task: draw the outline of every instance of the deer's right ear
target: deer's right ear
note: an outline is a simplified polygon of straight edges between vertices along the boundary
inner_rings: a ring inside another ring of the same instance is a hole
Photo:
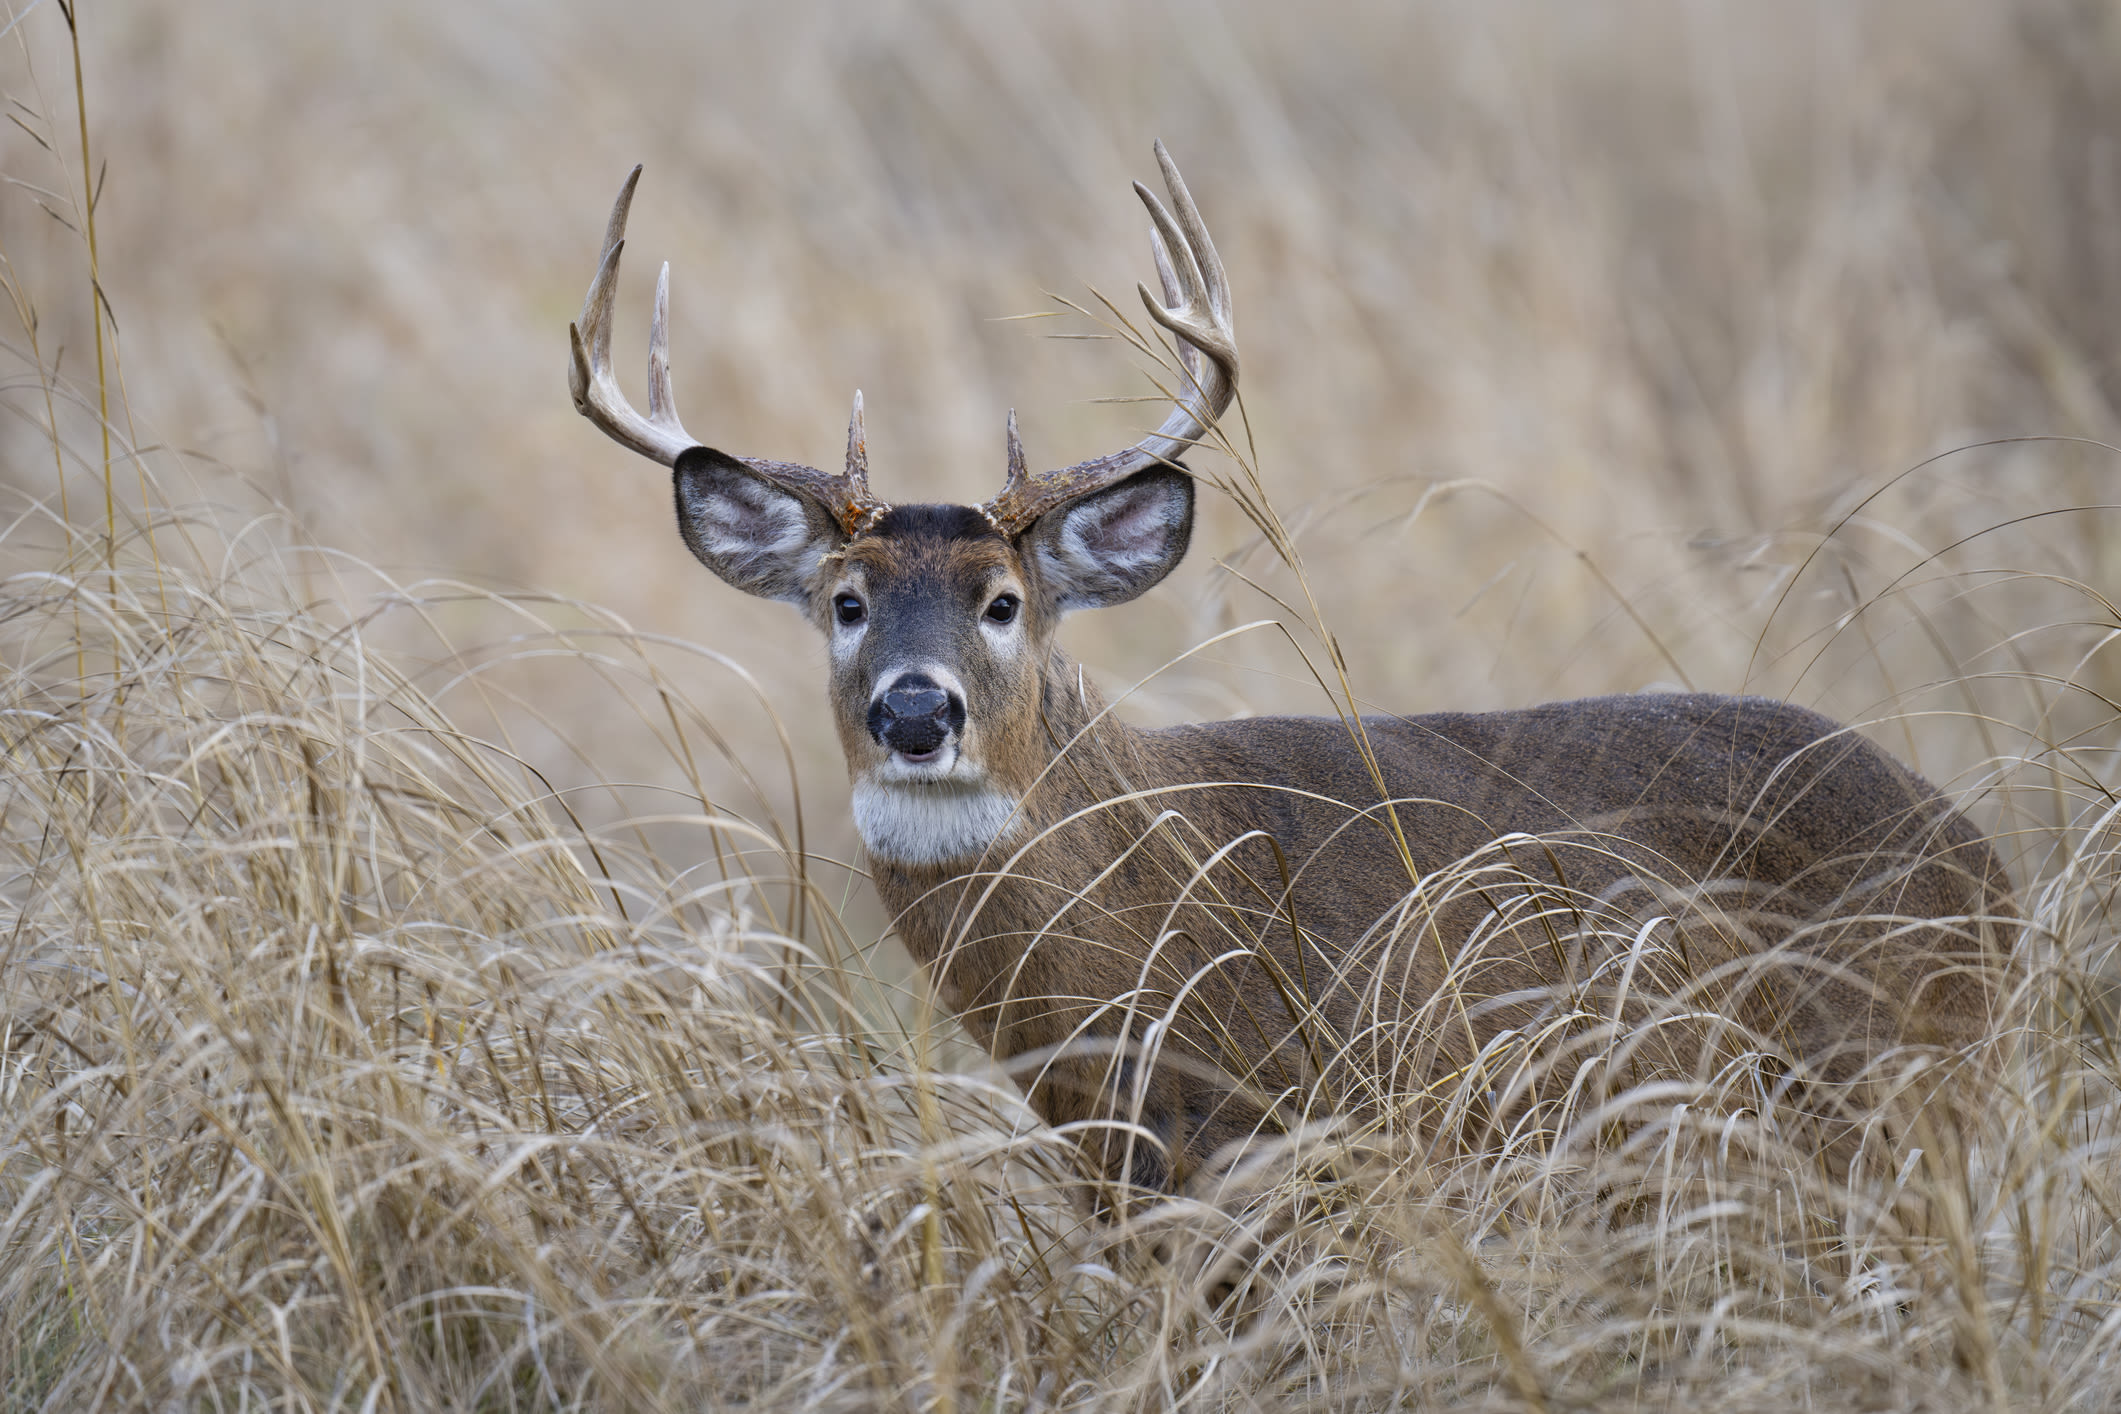
[[[820,560],[846,538],[825,508],[805,497],[768,482],[733,457],[702,445],[680,453],[674,464],[675,503],[681,535],[694,555],[720,578],[745,592],[806,607],[810,603]]]

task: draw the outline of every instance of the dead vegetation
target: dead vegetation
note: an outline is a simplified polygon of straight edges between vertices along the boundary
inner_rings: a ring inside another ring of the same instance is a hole
[[[0,234],[14,310],[1,475],[17,492],[0,551],[0,1401],[8,1407],[1586,1408],[2103,1409],[2115,1406],[2121,1141],[2110,448],[2054,439],[1926,455],[2008,433],[2110,438],[2116,369],[2109,203],[2113,20],[2094,5],[1820,7],[1791,22],[1641,6],[1610,27],[1531,7],[1294,22],[1281,12],[885,10],[815,32],[778,17],[596,30],[539,9],[519,34],[455,18],[394,49],[392,5],[325,29],[230,1],[223,23],[151,9],[89,40],[86,86],[70,85],[69,14],[31,13],[5,40],[16,115]],[[847,865],[812,663],[783,646],[793,625],[695,586],[657,490],[624,497],[561,393],[562,332],[608,187],[637,155],[693,175],[697,248],[726,304],[679,315],[680,363],[745,450],[828,448],[847,389],[866,383],[881,480],[957,498],[992,480],[1007,401],[1088,446],[1139,409],[1058,410],[1120,381],[1111,364],[979,319],[1033,305],[1032,285],[1139,264],[1097,216],[1162,119],[1230,257],[1253,347],[1250,468],[1285,520],[1202,526],[1234,574],[1197,566],[1160,632],[1081,648],[1135,677],[1245,620],[1283,618],[1161,671],[1132,702],[1148,718],[1325,704],[1292,643],[1362,700],[1413,709],[1669,682],[1787,692],[1864,723],[1992,825],[2021,887],[2023,975],[1954,1122],[1902,1129],[1893,1161],[1837,1180],[1749,1066],[1552,1109],[1469,1158],[1433,1138],[1497,1104],[1477,1075],[1429,1098],[1450,1123],[1301,1126],[1195,1195],[1093,1222],[1067,1154],[904,976]],[[800,115],[739,128],[684,100],[633,122],[620,81],[677,94],[687,48],[717,73],[822,95]],[[513,123],[537,135],[565,53],[593,76],[585,138],[526,159],[480,148]],[[593,589],[625,610],[378,571],[314,545],[340,530],[388,559]],[[487,186],[419,228],[377,218],[462,175],[421,165],[417,118],[473,150]],[[379,165],[344,133],[353,72],[398,98]],[[92,325],[86,200],[120,153],[95,219],[106,316]],[[292,504],[283,515],[176,449],[201,446]],[[536,211],[488,248],[486,218]]]

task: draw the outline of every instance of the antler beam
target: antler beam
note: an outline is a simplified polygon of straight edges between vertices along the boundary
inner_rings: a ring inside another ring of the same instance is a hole
[[[634,167],[612,207],[595,276],[589,286],[578,322],[570,326],[570,389],[576,409],[616,442],[665,465],[674,467],[680,455],[701,443],[687,432],[677,416],[671,385],[668,345],[668,262],[661,266],[650,334],[648,413],[644,416],[632,407],[620,389],[610,363],[612,314],[628,213],[643,167]],[[801,464],[749,458],[736,458],[762,479],[821,505],[850,536],[875,523],[890,507],[869,493],[860,393],[855,393],[845,471],[836,477]]]
[[[1153,148],[1173,203],[1170,211],[1145,184],[1134,185],[1152,220],[1152,245],[1164,298],[1160,301],[1145,285],[1137,286],[1151,319],[1174,335],[1180,359],[1181,388],[1174,409],[1157,430],[1128,449],[1037,476],[1029,475],[1012,415],[1009,430],[1009,468],[1002,491],[979,509],[1002,534],[1014,537],[1052,508],[1125,479],[1150,465],[1173,464],[1200,443],[1235,398],[1239,367],[1227,277],[1200,215],[1172,158],[1160,140]]]

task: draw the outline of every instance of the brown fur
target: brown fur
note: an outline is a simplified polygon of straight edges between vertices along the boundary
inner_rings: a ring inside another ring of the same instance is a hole
[[[2006,876],[1985,841],[1926,782],[1865,739],[1807,710],[1770,700],[1697,694],[1614,696],[1508,712],[1367,718],[1361,723],[1384,793],[1351,726],[1326,718],[1260,718],[1140,732],[1106,715],[1076,666],[1051,649],[1051,619],[1026,626],[1040,652],[1013,677],[958,632],[952,638],[987,766],[1023,798],[1024,828],[976,865],[874,865],[875,884],[946,1006],[1028,1085],[1031,1102],[1051,1124],[1129,1116],[1158,1141],[1092,1143],[1110,1177],[1173,1186],[1218,1150],[1289,1113],[1349,1104],[1376,1113],[1379,1090],[1404,1094],[1459,1071],[1506,1026],[1528,1026],[1597,969],[1597,937],[1629,937],[1659,912],[1676,914],[1682,965],[1635,981],[1646,1000],[1684,988],[1743,1028],[1722,1045],[1764,1047],[1823,1083],[1848,1078],[1885,1044],[1967,1045],[1988,1029],[1996,926],[2011,917]],[[880,538],[849,547],[871,586],[963,600],[965,624],[997,581],[1035,581],[1036,564],[1002,541]],[[856,689],[839,695],[840,724],[853,770],[872,752]],[[1526,916],[1485,941],[1470,975],[1466,943],[1493,908]],[[1180,998],[1145,1078],[1133,1068],[1149,1026]],[[1698,1039],[1636,1059],[1701,1065]],[[1486,850],[1495,855],[1484,878],[1453,867]],[[1770,968],[1746,963],[1780,946],[1788,956]]]
[[[1012,416],[1004,493],[983,507],[888,506],[870,493],[859,394],[843,474],[724,454],[685,434],[669,396],[664,298],[652,325],[650,414],[628,406],[609,370],[610,311],[635,172],[620,193],[572,346],[575,405],[620,442],[672,466],[680,532],[701,562],[738,589],[803,606],[831,642],[836,717],[878,889],[946,1005],[1026,1083],[1031,1102],[1055,1125],[1126,1119],[1090,1144],[1104,1174],[1166,1188],[1248,1134],[1324,1108],[1434,1132],[1535,1119],[1542,1090],[1678,1073],[1706,1081],[1750,1065],[1820,1112],[1828,1146],[1850,1147],[1833,1102],[1861,1094],[1866,1066],[1894,1047],[1967,1048],[1986,1032],[2011,911],[2007,877],[1977,831],[1926,783],[1876,746],[1807,710],[1769,701],[1703,695],[1610,697],[1483,715],[1229,721],[1142,733],[1112,719],[1052,638],[1064,611],[1124,603],[1156,584],[1183,555],[1192,529],[1193,482],[1170,460],[1201,444],[1234,395],[1238,366],[1225,273],[1173,162],[1156,148],[1175,214],[1137,183],[1155,225],[1163,303],[1142,289],[1149,316],[1177,341],[1185,385],[1163,426],[1128,451],[1031,478]]]

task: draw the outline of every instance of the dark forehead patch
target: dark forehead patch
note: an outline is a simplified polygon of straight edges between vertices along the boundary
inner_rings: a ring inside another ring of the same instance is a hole
[[[915,504],[892,507],[873,527],[872,533],[880,536],[948,540],[1002,539],[994,527],[973,507],[959,505]]]

